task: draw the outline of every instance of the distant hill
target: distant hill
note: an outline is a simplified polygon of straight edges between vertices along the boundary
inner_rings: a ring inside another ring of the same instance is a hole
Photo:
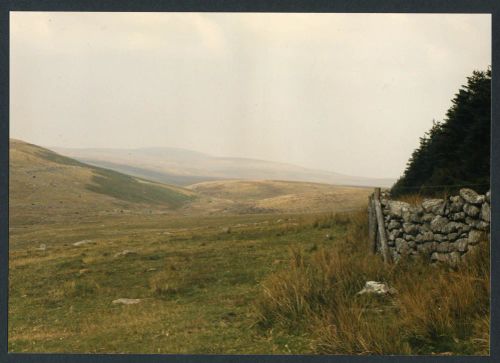
[[[462,186],[468,186],[480,192],[488,191],[490,182],[491,110],[491,68],[484,72],[475,71],[467,80],[467,84],[460,89],[452,101],[452,105],[446,113],[446,118],[441,122],[435,122],[433,126],[420,140],[420,145],[413,153],[402,176],[392,188],[392,195],[398,195],[412,193],[432,194],[444,191],[454,192]]]
[[[85,149],[75,149],[54,147],[50,149],[59,153],[76,159],[86,163],[161,182],[184,186],[205,181],[234,179],[263,180],[283,180],[312,182],[352,186],[374,186],[389,187],[394,183],[395,179],[381,179],[342,175],[337,173],[300,167],[292,164],[242,158],[217,157],[194,151],[175,148],[108,149],[97,148]]]
[[[368,195],[372,192],[372,188],[339,186],[328,184],[270,180],[225,180],[199,183],[188,187],[199,195],[209,197],[211,204],[215,201],[226,201],[225,209],[230,212],[238,213],[253,212],[282,212],[286,213],[329,212],[345,211],[361,207],[366,203]]]
[[[95,214],[105,211],[152,207],[169,210],[177,209],[192,199],[194,195],[192,191],[174,186],[170,186],[133,177],[110,170],[88,165],[37,146],[17,140],[10,139],[10,186],[9,193],[11,218],[44,218],[52,215],[83,214],[87,211]]]

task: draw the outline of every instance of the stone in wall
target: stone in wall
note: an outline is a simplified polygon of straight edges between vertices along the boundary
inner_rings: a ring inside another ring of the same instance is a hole
[[[480,195],[473,190],[466,188],[462,188],[459,193],[460,195],[467,203],[479,205],[483,203],[485,201],[485,197],[484,195]]]
[[[487,221],[485,222],[490,222],[490,215],[491,211],[490,210],[490,206],[488,202],[484,202],[481,208],[481,216],[482,220]]]
[[[480,212],[480,210],[477,206],[467,203],[466,203],[463,208],[463,211],[469,216],[474,218],[478,216]]]
[[[443,230],[447,225],[449,221],[447,218],[440,215],[438,215],[434,217],[430,223],[430,227],[433,232],[442,232]]]
[[[462,212],[464,203],[465,203],[463,199],[459,196],[453,196],[449,198],[450,202],[449,208],[450,212]]]
[[[446,204],[443,199],[430,199],[423,202],[422,201],[422,206],[423,210],[427,213],[431,213],[435,215],[443,215],[445,210]]]
[[[388,230],[392,230],[397,229],[401,227],[401,223],[395,220],[391,220],[389,224],[388,225]]]
[[[409,209],[410,206],[409,203],[398,201],[394,201],[391,200],[387,201],[388,210],[388,214],[392,217],[402,218],[403,209]]]

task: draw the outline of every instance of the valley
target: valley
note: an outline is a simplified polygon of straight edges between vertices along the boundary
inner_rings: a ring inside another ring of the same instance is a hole
[[[11,140],[10,169],[10,239],[9,348],[10,352],[226,353],[285,354],[311,352],[307,335],[257,329],[258,313],[255,308],[255,301],[261,293],[261,282],[272,274],[289,268],[291,251],[299,247],[309,255],[321,248],[333,245],[343,238],[346,229],[340,224],[320,224],[337,213],[356,210],[364,206],[371,188],[339,186],[319,183],[275,180],[208,180],[184,186],[170,185],[89,165],[22,141]],[[140,299],[136,305],[113,304],[116,299]]]

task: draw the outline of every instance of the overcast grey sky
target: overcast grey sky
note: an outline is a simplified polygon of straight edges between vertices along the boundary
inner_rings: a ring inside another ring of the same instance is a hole
[[[474,69],[485,69],[491,62],[491,15],[343,14],[243,14],[221,13],[65,13],[11,12],[11,100],[10,121],[11,137],[46,146],[131,148],[153,146],[180,147],[222,156],[245,157],[287,162],[354,175],[377,177],[398,177],[422,134],[431,127],[433,119],[442,120],[454,95]]]

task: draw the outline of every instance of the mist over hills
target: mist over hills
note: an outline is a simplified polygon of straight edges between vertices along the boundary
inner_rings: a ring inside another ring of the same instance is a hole
[[[380,187],[390,187],[396,179],[388,178],[371,178],[355,176],[350,176],[328,171],[306,168],[292,164],[245,158],[227,157],[220,157],[185,149],[165,147],[156,147],[132,149],[84,148],[73,148],[47,147],[50,149],[61,154],[89,164],[160,182],[184,186],[206,181],[229,179],[246,179],[285,180],[324,183],[338,185]]]
[[[177,180],[195,182],[188,187],[183,187],[164,183],[88,164],[57,153],[45,148],[18,140],[10,139],[10,221],[18,224],[35,223],[62,220],[79,220],[100,215],[112,215],[119,216],[124,214],[147,215],[154,213],[177,215],[205,215],[269,213],[298,213],[340,210],[349,210],[363,204],[371,190],[370,188],[354,187],[297,181],[257,180],[228,179],[197,182],[201,177],[174,175]],[[180,152],[176,160],[183,160],[190,166],[196,165],[195,160],[201,163],[206,157],[202,154],[191,152]],[[137,172],[153,174],[165,178],[164,174],[141,168],[126,167]],[[148,148],[143,154],[160,157],[166,153],[164,149],[155,152]],[[260,161],[253,161],[258,165],[273,164]]]

